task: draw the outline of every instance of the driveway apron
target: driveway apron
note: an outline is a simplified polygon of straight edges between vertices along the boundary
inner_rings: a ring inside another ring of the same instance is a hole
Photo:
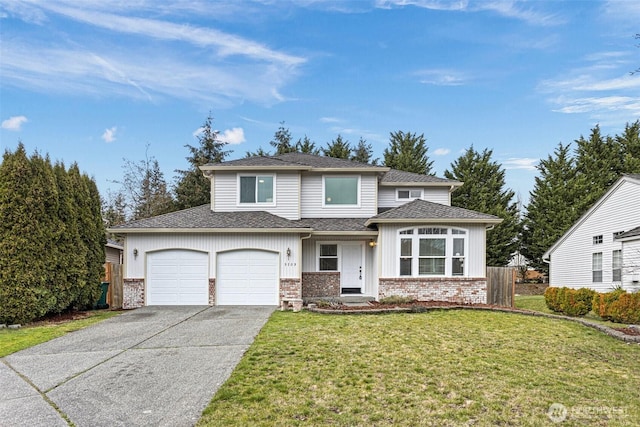
[[[77,426],[193,426],[219,387],[229,376],[275,308],[247,306],[239,307],[165,306],[161,307],[144,307],[3,358],[0,364],[0,426],[68,426],[70,422]]]

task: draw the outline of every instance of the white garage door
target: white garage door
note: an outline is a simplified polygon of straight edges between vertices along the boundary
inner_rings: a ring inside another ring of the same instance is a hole
[[[278,305],[279,280],[278,253],[255,250],[239,250],[221,253],[217,256],[217,273],[216,286],[217,292],[216,305]]]
[[[149,254],[147,260],[147,292],[146,301],[147,305],[208,305],[208,253],[185,250],[166,250]]]

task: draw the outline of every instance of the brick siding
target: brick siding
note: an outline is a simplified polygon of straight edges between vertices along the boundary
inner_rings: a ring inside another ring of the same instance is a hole
[[[145,287],[143,278],[129,278],[123,280],[123,298],[122,309],[131,309],[138,308],[144,306],[145,302]]]
[[[302,297],[305,298],[332,297],[340,297],[340,272],[302,272]]]
[[[289,298],[302,299],[302,291],[301,280],[296,278],[280,278],[280,291],[279,295],[280,299],[285,298]]]
[[[215,305],[216,291],[215,282],[215,278],[209,278],[209,297],[208,302],[210,306],[211,306]]]
[[[379,298],[391,296],[401,296],[412,297],[419,301],[444,301],[458,303],[465,303],[486,304],[487,298],[487,282],[485,278],[418,278],[413,277],[409,278],[379,278]]]

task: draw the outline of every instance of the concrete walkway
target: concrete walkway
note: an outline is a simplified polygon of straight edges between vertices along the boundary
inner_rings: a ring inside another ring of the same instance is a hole
[[[79,426],[193,426],[219,387],[229,376],[275,307],[173,307],[144,307],[107,320],[98,324],[8,356],[0,360],[0,426]]]

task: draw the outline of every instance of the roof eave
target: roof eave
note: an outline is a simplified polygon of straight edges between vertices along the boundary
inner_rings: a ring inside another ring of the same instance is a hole
[[[337,172],[341,173],[358,172],[377,173],[386,172],[391,168],[383,167],[378,167],[372,166],[370,167],[321,167],[323,168],[318,167],[314,167],[310,168],[310,172]]]
[[[326,236],[330,235],[335,236],[335,235],[348,236],[378,236],[379,232],[374,230],[368,231],[346,231],[337,230],[333,231],[313,231],[311,235],[317,236]]]
[[[466,224],[478,224],[495,225],[501,223],[503,220],[499,218],[493,219],[490,218],[486,219],[475,218],[477,219],[453,218],[402,218],[398,219],[386,218],[381,218],[377,219],[373,218],[365,221],[365,226],[378,223],[387,224],[414,224],[418,223],[425,224],[439,224],[443,223]]]
[[[231,165],[227,166],[217,165],[204,165],[198,167],[203,171],[243,171],[274,170],[311,170],[312,168],[308,166],[298,165],[300,166],[292,165],[264,165],[266,166],[255,165],[235,166]]]
[[[444,182],[438,181],[433,182],[427,181],[421,181],[419,182],[380,182],[380,186],[395,187],[423,187],[428,186],[449,187],[453,187],[457,188],[462,186],[464,183],[457,181]]]
[[[310,228],[111,228],[106,231],[116,234],[140,234],[163,233],[248,233],[262,233],[266,234],[281,233],[309,233],[314,230]]]

